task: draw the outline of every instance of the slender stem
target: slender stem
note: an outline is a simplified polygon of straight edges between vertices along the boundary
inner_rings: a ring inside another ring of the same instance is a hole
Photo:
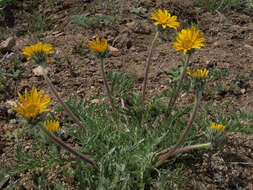
[[[50,132],[46,129],[43,127],[40,128],[49,136],[50,140],[51,139],[57,144],[63,148],[67,151],[71,153],[77,157],[83,160],[83,161],[87,162],[97,168],[98,168],[98,166],[96,162],[97,161],[95,161],[91,159],[86,155],[82,154],[83,153],[78,152],[71,147],[65,143],[59,138],[54,135],[54,134]]]
[[[157,39],[159,35],[159,31],[157,30],[153,40],[151,44],[151,46],[149,50],[146,66],[144,79],[142,91],[142,96],[141,105],[144,106],[145,99],[146,97],[146,91],[148,79],[148,76],[151,63],[151,59],[153,52],[155,42]]]
[[[198,106],[201,98],[201,90],[198,90],[196,93],[194,105],[192,113],[188,122],[187,126],[176,143],[172,148],[170,148],[166,151],[161,151],[163,152],[157,155],[158,159],[158,160],[155,165],[157,167],[164,163],[164,161],[174,153],[178,147],[180,147],[185,140],[189,133],[192,127],[193,120],[194,120],[196,115]]]
[[[87,132],[87,129],[84,124],[82,124],[80,120],[76,117],[69,107],[65,104],[57,92],[57,91],[51,81],[48,77],[45,71],[43,66],[41,66],[42,71],[44,78],[52,93],[56,98],[59,103],[64,109],[67,113],[74,121],[75,122],[76,122],[79,127],[83,129]]]
[[[183,83],[184,78],[186,74],[186,72],[189,62],[191,55],[189,54],[186,59],[184,63],[183,69],[180,75],[180,77],[176,88],[170,100],[169,105],[169,112],[167,113],[170,113],[173,108],[176,101],[179,95],[180,90]]]
[[[115,109],[112,96],[109,86],[107,82],[104,68],[104,64],[103,60],[105,59],[101,58],[100,66],[103,79],[105,89],[106,89],[107,94],[109,98],[110,103],[112,108],[112,111],[115,111]]]
[[[208,148],[212,146],[212,144],[210,141],[209,143],[201,144],[191,145],[181,148],[176,149],[170,156],[171,156],[182,153],[192,150],[206,148]],[[168,149],[161,151],[163,152],[161,152],[157,154],[162,154],[168,152],[170,148]]]

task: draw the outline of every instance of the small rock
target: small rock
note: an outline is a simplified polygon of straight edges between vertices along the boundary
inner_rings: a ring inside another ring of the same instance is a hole
[[[108,49],[110,53],[110,56],[117,57],[121,55],[121,53],[119,49],[111,46],[108,46]]]
[[[253,47],[251,45],[245,44],[244,47],[249,49],[252,50],[253,50]]]
[[[118,52],[120,50],[116,48],[111,46],[108,46],[108,50],[111,52]]]
[[[246,90],[245,89],[241,89],[240,92],[243,94],[245,94]]]
[[[35,75],[36,76],[42,76],[43,74],[43,72],[41,66],[39,66],[32,70],[32,71]],[[47,68],[45,68],[45,73],[47,74],[49,69]]]
[[[10,37],[5,40],[6,41],[1,42],[0,47],[0,51],[3,53],[7,53],[5,52],[11,51],[11,49],[15,46],[16,42],[15,38],[11,37]]]
[[[25,151],[29,151],[31,147],[28,145],[24,147]]]
[[[7,100],[6,103],[7,106],[10,107],[16,107],[17,105],[16,101],[12,100]]]

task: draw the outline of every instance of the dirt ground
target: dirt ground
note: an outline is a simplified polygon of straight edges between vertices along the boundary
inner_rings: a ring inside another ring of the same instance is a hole
[[[137,78],[136,91],[141,90],[148,48],[156,30],[148,16],[157,8],[164,8],[176,15],[183,26],[196,25],[204,32],[207,46],[195,53],[191,63],[209,68],[226,69],[231,73],[222,79],[225,87],[234,83],[236,76],[242,76],[248,79],[242,81],[236,93],[226,87],[222,94],[215,94],[212,98],[215,104],[221,104],[228,101],[232,107],[239,108],[247,112],[253,112],[253,69],[252,65],[253,55],[253,9],[233,10],[222,12],[216,11],[211,13],[195,6],[192,1],[154,1],[142,0],[122,1],[117,11],[110,7],[106,9],[97,7],[95,13],[91,11],[95,6],[95,2],[86,0],[66,0],[53,3],[39,3],[38,12],[49,16],[52,22],[48,30],[40,37],[27,29],[30,11],[20,10],[17,6],[12,9],[15,19],[15,26],[8,26],[8,23],[2,23],[1,30],[5,30],[8,34],[2,41],[13,36],[17,41],[12,48],[3,54],[0,67],[13,74],[13,65],[10,65],[10,60],[17,58],[23,62],[18,66],[22,73],[21,77],[6,79],[5,84],[0,90],[0,95],[1,108],[9,108],[10,102],[15,99],[17,91],[21,91],[32,86],[43,88],[47,91],[47,87],[42,77],[37,75],[31,70],[37,67],[27,62],[21,54],[22,47],[41,41],[52,44],[56,50],[56,54],[48,65],[49,75],[60,94],[64,97],[75,96],[80,98],[99,95],[103,89],[103,83],[95,57],[90,53],[85,44],[87,40],[92,39],[98,35],[106,38],[111,46],[119,50],[111,52],[106,62],[106,68],[114,68],[121,71],[133,73]],[[206,154],[202,154],[197,157],[193,155],[187,155],[176,162],[183,162],[186,168],[187,175],[190,179],[186,189],[253,189],[253,136],[240,133],[229,133],[228,142],[223,151],[214,151],[210,160]],[[162,34],[156,45],[151,67],[150,80],[148,84],[148,96],[158,95],[167,90],[166,84],[169,80],[168,76],[163,70],[175,67],[180,63],[180,53],[171,48],[170,43],[173,38],[170,33]],[[6,135],[15,130],[15,126],[9,121],[17,118],[15,114],[6,113],[3,109],[0,115],[0,146],[1,162],[13,162],[14,151],[13,149],[14,143],[12,138],[6,138]],[[75,26],[72,18],[75,15],[93,16],[98,15],[111,15],[117,20],[112,23],[106,20],[96,27],[89,29]]]

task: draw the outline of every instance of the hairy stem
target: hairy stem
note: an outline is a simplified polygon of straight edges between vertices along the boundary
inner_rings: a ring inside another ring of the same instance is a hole
[[[41,128],[48,136],[52,141],[60,146],[67,151],[71,153],[77,157],[90,164],[97,168],[98,168],[98,166],[96,162],[97,161],[95,161],[91,159],[86,155],[82,154],[83,153],[78,152],[64,142],[59,138],[54,135],[53,133],[49,132],[46,128],[42,127]]]
[[[100,67],[103,79],[105,90],[106,88],[107,95],[108,95],[112,110],[113,111],[115,111],[115,109],[113,101],[112,94],[110,90],[109,86],[107,82],[105,73],[104,66],[103,58],[101,58],[101,60]]]
[[[185,129],[176,143],[173,147],[168,149],[169,150],[163,151],[161,153],[157,155],[158,159],[158,160],[155,165],[157,167],[158,167],[165,162],[165,160],[169,157],[182,145],[189,133],[192,127],[193,120],[194,120],[196,115],[198,106],[201,98],[201,90],[199,90],[196,92],[194,105],[192,113]]]
[[[184,63],[183,69],[180,75],[180,77],[176,88],[169,102],[169,112],[168,112],[169,114],[172,110],[174,106],[179,95],[179,93],[181,89],[181,87],[183,83],[184,78],[186,74],[187,69],[189,62],[190,58],[190,54],[189,54],[186,59]]]
[[[208,148],[212,146],[212,144],[210,141],[209,143],[201,144],[191,145],[181,148],[176,149],[170,156],[174,156],[174,155],[183,153],[188,151],[197,149]],[[171,148],[164,150],[157,154],[163,154],[169,151]]]
[[[43,66],[41,66],[42,71],[43,75],[44,78],[52,93],[56,98],[58,102],[64,109],[67,113],[79,127],[83,129],[87,132],[87,129],[85,125],[81,123],[81,122],[74,114],[71,110],[63,101],[59,95],[57,91],[51,81],[48,77],[45,71]]]
[[[148,76],[151,63],[151,59],[153,52],[155,42],[157,39],[159,35],[159,32],[158,29],[151,44],[151,46],[149,50],[146,66],[145,70],[144,83],[143,81],[142,96],[141,105],[144,106],[146,95],[146,91],[148,79]]]

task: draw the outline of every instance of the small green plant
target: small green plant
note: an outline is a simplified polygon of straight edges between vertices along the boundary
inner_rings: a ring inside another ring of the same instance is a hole
[[[120,13],[121,9],[120,5],[123,3],[118,0],[110,0],[106,1],[100,0],[94,0],[94,2],[90,8],[89,6],[89,12],[94,13],[98,10],[101,9],[105,10],[108,14],[111,14],[115,16]]]
[[[115,106],[113,101],[112,92],[112,88],[111,90],[107,81],[105,70],[104,61],[108,54],[108,44],[107,40],[103,39],[104,38],[97,37],[95,42],[89,40],[87,43],[90,49],[95,52],[95,54],[100,63],[99,64],[101,72],[103,79],[104,86],[108,96],[111,106],[112,110],[115,111]]]
[[[85,27],[83,28],[88,29],[95,28],[101,26],[102,22],[104,21],[108,21],[109,23],[113,23],[114,19],[112,16],[106,16],[108,15],[100,16],[87,17],[85,16],[76,15],[72,17],[72,21],[76,26]]]
[[[22,63],[18,58],[13,58],[10,62],[10,66],[11,64],[14,70],[20,69],[19,68]]]
[[[30,18],[29,22],[28,27],[31,32],[37,32],[41,33],[47,31],[51,25],[52,21],[51,21],[50,17],[47,16],[40,13],[33,13]]]
[[[0,68],[0,73],[2,77],[3,75],[3,79],[4,77],[17,78],[22,74],[22,71],[17,69],[18,70],[16,70],[12,73],[8,72],[5,70]]]

